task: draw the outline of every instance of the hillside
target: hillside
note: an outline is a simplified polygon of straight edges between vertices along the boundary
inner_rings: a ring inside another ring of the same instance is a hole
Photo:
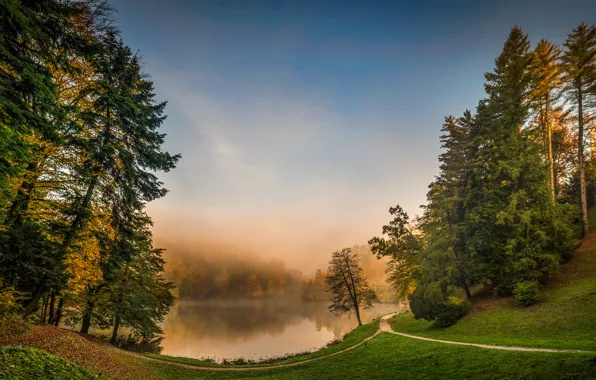
[[[544,286],[540,303],[534,306],[523,308],[518,307],[513,298],[493,299],[479,296],[469,314],[453,326],[442,329],[433,327],[431,323],[421,320],[415,320],[411,313],[396,316],[392,324],[393,330],[401,332],[439,339],[475,343],[570,349],[596,350],[596,232],[591,232],[584,240],[571,261],[562,266],[560,274]]]

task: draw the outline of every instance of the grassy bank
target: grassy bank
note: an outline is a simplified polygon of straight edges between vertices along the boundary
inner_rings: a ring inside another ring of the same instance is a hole
[[[445,380],[478,379],[570,379],[583,380],[594,379],[596,375],[596,364],[589,355],[577,354],[561,354],[518,352],[508,352],[467,347],[453,346],[414,340],[388,334],[382,334],[367,343],[340,355],[283,369],[267,369],[247,371],[199,371],[175,367],[160,363],[151,363],[154,376],[159,379],[242,379],[246,378],[273,379],[384,379],[392,378],[413,380],[420,379],[441,379]]]
[[[395,317],[391,327],[396,331],[438,339],[497,345],[589,350],[596,351],[596,234],[592,233],[584,241],[578,250],[574,259],[563,266],[560,275],[544,287],[541,302],[535,306],[520,308],[513,299],[484,300],[475,304],[471,313],[453,326],[442,329],[436,328],[427,321],[414,319],[411,313],[402,314]]]
[[[295,363],[324,356],[346,349],[360,343],[366,339],[374,335],[378,329],[379,325],[379,319],[370,323],[358,327],[353,330],[340,342],[313,352],[285,359],[275,360],[265,363],[258,363],[242,365],[234,365],[233,368],[244,367],[264,367],[283,364]],[[147,353],[145,355],[149,357],[167,361],[192,365],[210,367],[227,367],[223,365],[209,361],[190,358],[161,355]]]

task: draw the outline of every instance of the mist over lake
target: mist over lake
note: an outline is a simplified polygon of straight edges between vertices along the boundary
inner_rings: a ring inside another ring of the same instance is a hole
[[[358,325],[355,318],[346,316],[338,317],[327,310],[328,302],[322,301],[298,301],[284,298],[255,300],[246,299],[236,300],[184,301],[178,302],[167,316],[163,326],[165,338],[162,343],[163,350],[162,354],[197,358],[206,357],[214,358],[219,361],[224,358],[233,358],[256,359],[318,349],[335,339],[340,339]],[[364,323],[369,322],[374,318],[399,310],[399,305],[380,303],[362,313]]]

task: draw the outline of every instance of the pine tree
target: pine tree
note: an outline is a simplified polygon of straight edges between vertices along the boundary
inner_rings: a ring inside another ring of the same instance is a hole
[[[533,61],[531,66],[532,76],[531,92],[530,93],[531,105],[537,115],[538,130],[543,140],[545,154],[545,158],[549,171],[549,178],[548,185],[551,192],[552,201],[554,202],[556,198],[555,189],[555,173],[553,159],[553,121],[555,105],[559,97],[561,84],[561,72],[558,60],[560,53],[559,47],[545,40],[541,40],[536,47],[533,54]]]
[[[588,213],[586,190],[585,165],[585,148],[584,144],[585,130],[585,120],[589,97],[593,96],[596,85],[596,25],[588,26],[582,23],[569,34],[564,44],[565,49],[561,58],[565,93],[568,101],[576,109],[578,126],[577,131],[577,166],[579,174],[580,198],[584,236],[589,232]]]
[[[497,59],[494,72],[486,74],[487,82],[485,88],[489,99],[478,108],[471,144],[475,153],[471,161],[471,169],[465,203],[466,213],[466,244],[471,258],[477,263],[482,277],[492,283],[495,294],[510,293],[516,284],[526,281],[534,281],[556,270],[561,254],[570,249],[571,231],[561,210],[550,201],[549,191],[546,185],[548,176],[544,163],[540,161],[539,147],[533,141],[525,126],[529,116],[532,55],[527,37],[519,27],[513,27],[501,54]]]
[[[444,290],[449,285],[456,285],[463,288],[467,297],[471,297],[469,286],[473,278],[472,273],[473,266],[467,256],[465,238],[465,223],[464,203],[469,167],[469,148],[470,130],[473,120],[470,112],[466,111],[463,117],[457,119],[451,116],[446,118],[442,129],[443,133],[441,140],[444,151],[439,158],[441,171],[439,175],[431,185],[427,197],[428,203],[422,221],[422,228],[426,236],[427,246],[423,252],[424,282],[440,282]]]

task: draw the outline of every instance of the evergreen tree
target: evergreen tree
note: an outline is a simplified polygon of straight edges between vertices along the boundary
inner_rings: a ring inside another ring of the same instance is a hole
[[[561,81],[561,72],[558,60],[560,53],[559,47],[545,40],[541,40],[536,47],[533,54],[533,59],[531,67],[532,75],[531,90],[530,95],[531,105],[537,115],[538,130],[543,142],[545,154],[545,158],[549,171],[549,178],[548,185],[551,192],[552,201],[554,202],[556,198],[555,189],[555,172],[553,160],[553,121],[555,105],[560,93]]]
[[[501,54],[497,59],[494,72],[486,74],[488,100],[477,111],[477,130],[473,132],[472,144],[476,152],[471,162],[471,169],[465,203],[466,213],[466,245],[472,259],[477,262],[480,275],[492,284],[495,294],[510,293],[516,284],[526,281],[535,281],[556,271],[561,254],[570,250],[571,232],[563,212],[550,201],[547,185],[548,174],[545,166],[541,161],[538,147],[531,139],[525,125],[529,115],[532,54],[529,49],[529,40],[519,27],[513,27]]]
[[[589,98],[594,95],[594,90],[596,86],[596,25],[588,26],[582,23],[569,34],[564,44],[565,49],[561,58],[565,93],[568,101],[576,110],[577,118],[577,166],[579,175],[580,199],[584,236],[589,232],[588,215],[588,208],[586,192],[585,163],[585,145],[584,147],[586,109],[589,103]]]
[[[422,221],[422,228],[426,237],[427,245],[423,252],[424,282],[440,282],[442,290],[451,285],[457,285],[464,289],[467,297],[471,297],[469,286],[474,279],[473,271],[474,267],[466,252],[465,229],[465,216],[464,203],[469,167],[470,152],[468,147],[473,119],[470,112],[466,111],[463,117],[457,119],[451,116],[446,118],[442,129],[443,133],[441,140],[444,151],[439,157],[441,171],[438,177],[429,187],[427,198],[428,202]]]

